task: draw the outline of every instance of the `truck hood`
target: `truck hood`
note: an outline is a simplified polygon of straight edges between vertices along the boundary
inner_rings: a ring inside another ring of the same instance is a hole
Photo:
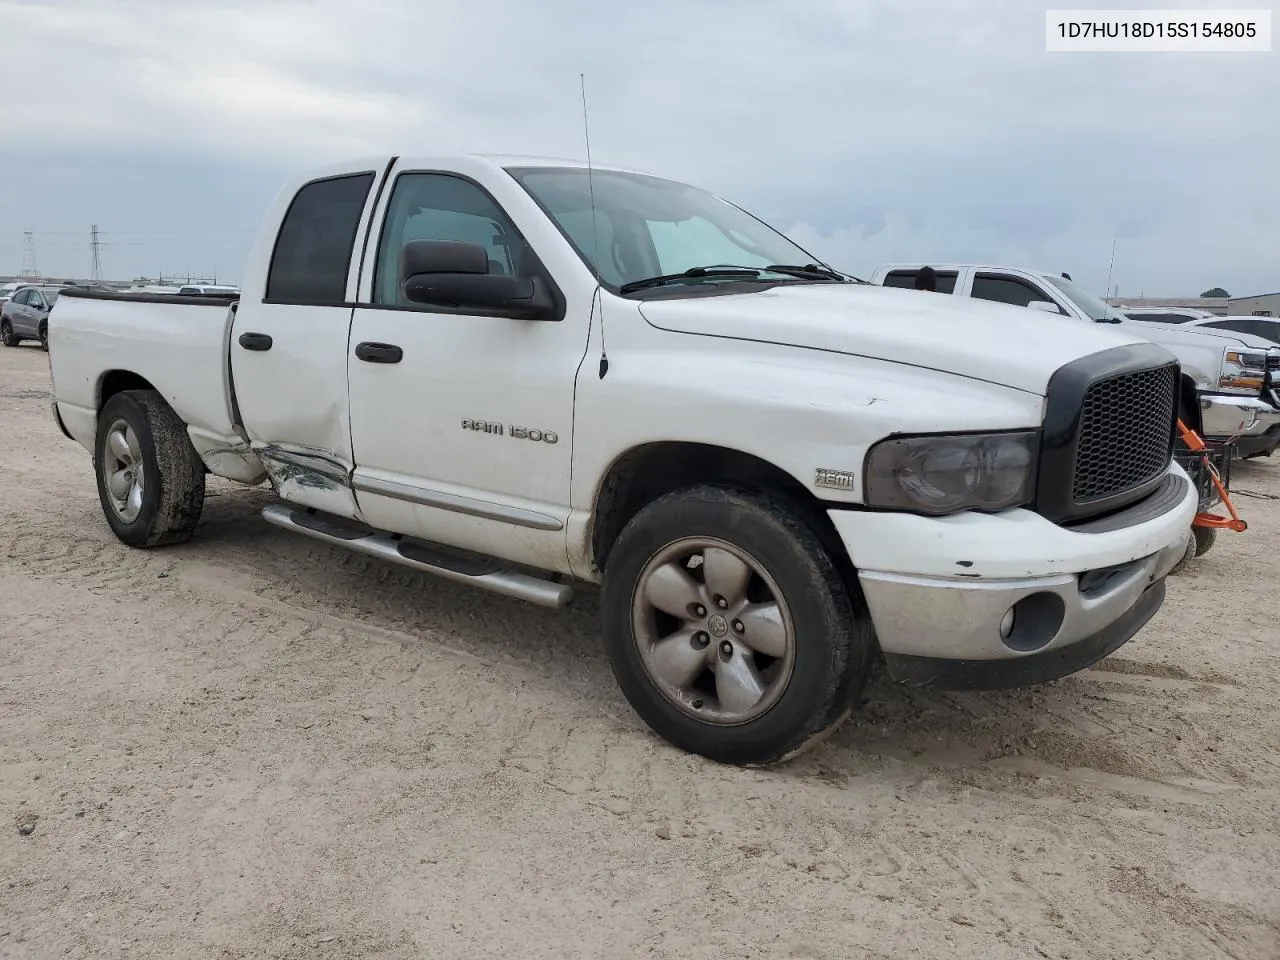
[[[1226,330],[1170,324],[1126,320],[1120,324],[1126,332],[1139,335],[1149,327],[1147,338],[1158,343],[1183,344],[1190,346],[1203,346],[1207,344],[1215,344],[1225,349],[1228,342],[1254,350],[1265,351],[1276,347],[1275,343],[1253,335]]]
[[[737,339],[848,354],[935,370],[1044,395],[1051,375],[1064,364],[1091,353],[1144,340],[1112,324],[1096,324],[1014,306],[864,284],[795,283],[749,293],[648,300],[640,303],[640,312],[653,327],[673,332]]]

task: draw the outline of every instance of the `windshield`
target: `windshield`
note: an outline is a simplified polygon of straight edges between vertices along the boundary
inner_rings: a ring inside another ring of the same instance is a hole
[[[1046,279],[1053,284],[1093,321],[1110,320],[1122,320],[1127,319],[1122,314],[1073,282],[1062,277],[1047,276]]]
[[[771,265],[820,263],[811,254],[753,216],[707,192],[688,185],[656,177],[613,171],[593,171],[589,180],[586,168],[513,168],[508,171],[536,201],[570,241],[587,265],[615,292],[625,284],[702,267],[726,265],[761,268]],[[788,280],[784,275],[767,275],[769,282]],[[592,226],[592,193],[596,212],[596,230]],[[726,282],[722,276],[708,282]]]

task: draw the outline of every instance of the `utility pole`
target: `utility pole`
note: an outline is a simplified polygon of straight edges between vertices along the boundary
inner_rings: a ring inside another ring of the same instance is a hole
[[[101,265],[100,248],[101,244],[98,225],[94,223],[91,227],[91,239],[90,243],[92,254],[91,280],[95,282],[101,281]]]
[[[27,229],[24,233],[24,243],[22,264],[20,275],[23,279],[40,279],[40,273],[37,267],[33,232]]]

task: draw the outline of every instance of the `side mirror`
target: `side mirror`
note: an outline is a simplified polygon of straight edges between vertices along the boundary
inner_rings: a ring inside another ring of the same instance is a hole
[[[1054,302],[1043,300],[1032,301],[1027,304],[1027,308],[1053,314],[1062,314],[1059,308]]]
[[[543,319],[553,311],[554,304],[544,285],[538,279],[517,277],[489,273],[488,251],[482,245],[462,242],[420,240],[406,243],[400,253],[399,278],[404,295],[411,302],[432,306],[483,310],[523,319]]]

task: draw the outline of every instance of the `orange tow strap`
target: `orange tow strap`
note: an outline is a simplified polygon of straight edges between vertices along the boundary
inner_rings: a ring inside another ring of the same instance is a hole
[[[1235,532],[1244,532],[1247,528],[1247,523],[1240,518],[1222,481],[1219,473],[1206,452],[1208,448],[1199,435],[1187,426],[1179,419],[1177,424],[1183,443],[1191,450],[1202,454],[1210,479],[1230,516],[1225,517],[1209,512],[1199,512],[1193,522],[1193,526],[1217,529],[1229,529]]]

